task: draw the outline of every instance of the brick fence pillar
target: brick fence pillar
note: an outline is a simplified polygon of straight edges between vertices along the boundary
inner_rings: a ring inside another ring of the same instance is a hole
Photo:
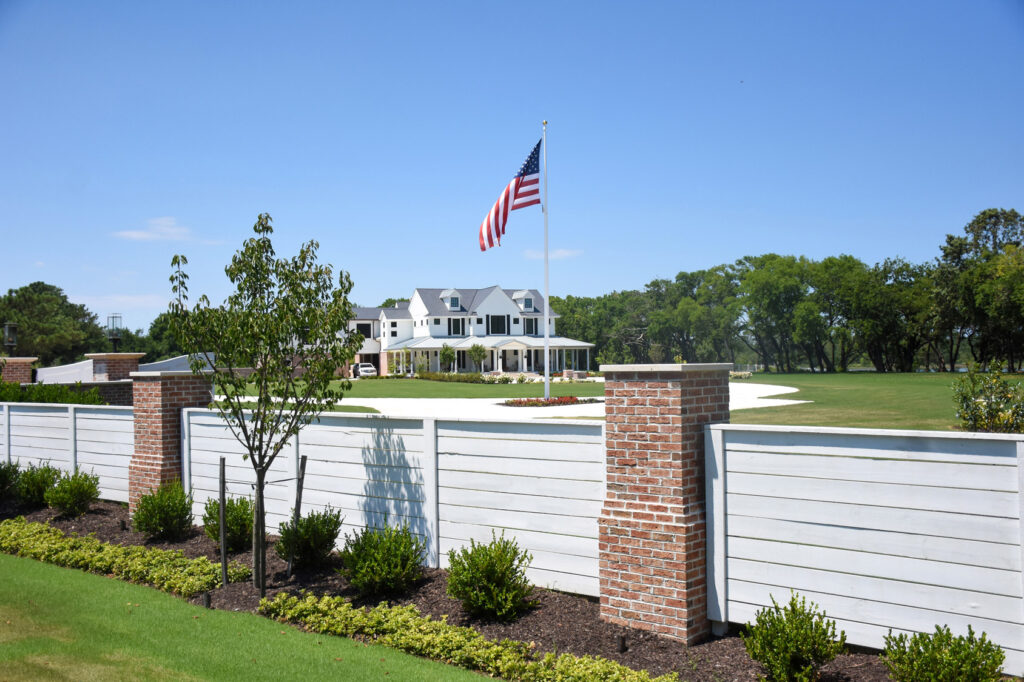
[[[135,442],[134,452],[129,465],[129,510],[133,513],[138,499],[163,483],[182,477],[181,446],[181,409],[188,407],[204,407],[210,404],[212,397],[212,384],[208,377],[195,375],[187,371],[170,371],[166,372],[133,372],[134,436]]]
[[[128,379],[132,373],[138,370],[140,360],[146,353],[91,353],[84,356],[93,361],[93,381],[114,381]]]
[[[0,357],[0,380],[19,384],[32,382],[32,364],[39,359],[36,357]]]
[[[710,622],[707,617],[706,532],[704,476],[704,425],[729,421],[729,364],[665,364],[661,365],[601,365],[605,377],[606,417],[606,497],[599,521],[600,615],[605,621],[655,632],[693,644],[710,634]]]

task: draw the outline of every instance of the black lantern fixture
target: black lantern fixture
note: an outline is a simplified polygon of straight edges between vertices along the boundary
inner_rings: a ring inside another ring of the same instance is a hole
[[[6,349],[9,356],[13,355],[14,349],[17,344],[17,331],[18,325],[11,322],[6,322],[3,326],[3,344]]]
[[[121,340],[121,329],[123,325],[121,314],[115,313],[108,316],[106,333],[108,338],[112,343],[114,352],[118,352],[119,344]]]

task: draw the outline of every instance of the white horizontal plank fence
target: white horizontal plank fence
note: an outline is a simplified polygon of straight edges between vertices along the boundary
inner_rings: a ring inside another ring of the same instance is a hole
[[[24,467],[48,464],[64,471],[81,470],[98,476],[101,499],[128,502],[128,469],[134,446],[133,408],[127,407],[17,403],[0,403],[0,454],[6,462],[16,462]]]
[[[708,617],[720,623],[752,621],[759,608],[788,601],[792,589],[816,603],[846,632],[849,643],[882,648],[887,632],[933,632],[936,625],[948,625],[955,634],[966,634],[968,623],[1006,651],[1005,671],[1024,674],[1024,525],[1024,437],[988,434],[730,425],[709,426],[706,447],[709,594]]]
[[[537,585],[597,596],[597,520],[604,495],[604,424],[563,421],[479,421],[403,418],[356,414],[327,414],[303,429],[275,461],[266,492],[269,532],[275,532],[282,521],[290,520],[294,502],[299,457],[307,456],[302,512],[331,507],[344,515],[343,535],[364,528],[406,524],[426,542],[428,566],[447,566],[447,552],[504,533],[534,556],[527,576]],[[226,456],[229,495],[251,497],[254,478],[251,463],[243,459],[244,452],[216,412],[203,409],[183,410],[184,474],[186,488],[193,493],[195,515],[200,519],[207,500],[217,496],[219,457]]]

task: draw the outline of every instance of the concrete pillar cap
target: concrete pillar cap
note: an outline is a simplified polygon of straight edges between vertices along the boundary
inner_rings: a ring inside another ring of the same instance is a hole
[[[610,373],[650,373],[721,371],[733,370],[733,363],[674,363],[672,364],[637,364],[599,365],[600,372]]]

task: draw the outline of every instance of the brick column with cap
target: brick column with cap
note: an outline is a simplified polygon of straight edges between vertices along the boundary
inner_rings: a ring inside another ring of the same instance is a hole
[[[19,384],[32,382],[32,364],[39,359],[36,357],[8,357],[4,356],[0,358],[0,380]]]
[[[133,372],[134,433],[135,441],[134,453],[129,465],[129,510],[133,513],[139,498],[166,482],[182,478],[181,446],[181,409],[189,407],[207,407],[212,399],[212,386],[210,378],[193,374],[187,371],[167,371],[163,372]]]
[[[116,381],[130,378],[131,374],[138,370],[140,360],[146,353],[89,353],[84,356],[93,361],[93,381]]]
[[[704,473],[704,425],[729,421],[729,364],[666,364],[658,365],[604,365],[606,408],[606,497],[599,522],[600,617],[609,622],[647,630],[695,644],[711,632],[707,611],[706,536]]]

